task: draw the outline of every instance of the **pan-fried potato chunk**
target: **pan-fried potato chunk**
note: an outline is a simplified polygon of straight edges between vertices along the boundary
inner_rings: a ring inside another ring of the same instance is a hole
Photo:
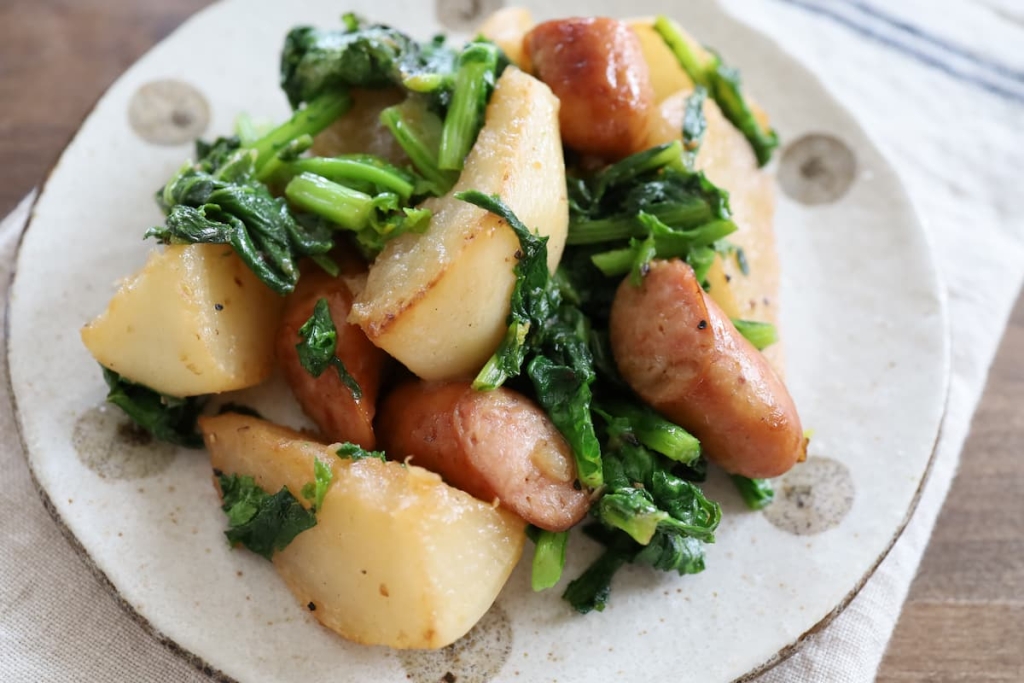
[[[564,166],[558,120],[558,102],[546,85],[512,66],[501,75],[486,111],[485,124],[451,193],[424,203],[434,214],[424,234],[405,234],[389,242],[371,267],[365,289],[355,300],[349,320],[361,326],[369,338],[424,379],[448,379],[469,376],[482,367],[505,333],[519,240],[502,219],[454,197],[458,191],[473,190],[499,195],[528,228],[548,237],[548,265],[553,272],[561,255],[567,233],[568,215]]]
[[[329,464],[334,474],[313,528],[299,534],[288,546],[274,555],[272,562],[304,609],[312,604],[313,615],[324,625],[352,641],[401,648],[440,648],[463,636],[491,606],[523,552],[525,523],[513,514],[480,501],[443,483],[439,476],[421,468],[369,458],[357,461],[337,457],[337,447],[316,444],[300,433],[251,417],[231,413],[199,420],[215,471],[252,476],[265,491],[276,492],[285,485],[307,506],[298,491],[314,479],[314,458]]]
[[[269,376],[274,362],[273,341],[282,301],[247,268],[229,246],[210,244],[170,246],[152,253],[142,270],[125,280],[110,302],[105,312],[81,329],[81,339],[98,362],[130,380],[168,395],[180,397],[235,390],[259,384]]]
[[[507,7],[494,11],[479,28],[477,33],[492,41],[502,49],[511,62],[526,72],[531,71],[527,56],[523,48],[523,39],[527,32],[533,27],[534,23],[531,12],[527,8],[517,7]]]

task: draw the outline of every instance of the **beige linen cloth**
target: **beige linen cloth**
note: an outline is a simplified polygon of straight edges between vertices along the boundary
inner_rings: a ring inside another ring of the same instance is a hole
[[[976,403],[1024,273],[1024,197],[1024,7],[1016,0],[908,0],[883,5],[852,0],[725,0],[726,9],[771,35],[818,75],[884,147],[906,183],[934,243],[938,265],[948,287],[952,331],[953,369],[949,407],[936,463],[917,510],[901,539],[857,598],[829,627],[811,637],[795,655],[760,678],[763,683],[872,681],[952,479]],[[209,680],[164,648],[127,617],[77,557],[45,511],[32,486],[12,422],[4,362],[0,367],[0,681],[205,681]],[[6,290],[17,239],[28,213],[28,199],[0,227],[0,299]]]

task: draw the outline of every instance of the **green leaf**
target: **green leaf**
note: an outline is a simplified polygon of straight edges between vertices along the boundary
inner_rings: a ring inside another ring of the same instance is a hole
[[[257,485],[251,476],[243,476],[218,474],[223,500],[222,508],[228,517],[230,527],[225,533],[230,543],[240,544],[269,560],[274,553],[287,547],[299,533],[315,526],[317,518],[313,512],[304,508],[285,486],[271,496]]]
[[[702,86],[698,85],[686,100],[682,128],[682,139],[684,150],[684,160],[688,169],[694,170],[697,155],[701,146],[706,132],[707,124],[703,109],[707,94],[707,90]]]
[[[103,376],[109,390],[106,400],[122,409],[138,426],[159,440],[190,448],[203,448],[203,439],[196,429],[196,423],[206,399],[202,397],[178,398],[161,394],[143,385],[131,382],[110,369],[103,368]]]
[[[321,297],[316,303],[311,317],[300,327],[298,334],[300,341],[296,348],[301,366],[313,377],[318,377],[329,367],[333,366],[341,380],[350,391],[355,400],[362,399],[362,391],[354,377],[350,374],[336,354],[337,333],[326,298]]]
[[[731,475],[732,480],[748,508],[752,510],[762,510],[774,500],[775,492],[771,482],[766,479],[753,479],[738,475]]]
[[[493,44],[476,42],[467,45],[458,58],[451,103],[445,117],[439,149],[438,162],[439,169],[457,171],[462,169],[464,160],[483,126],[485,109],[496,79],[499,52]]]
[[[319,511],[322,509],[325,496],[333,478],[333,472],[332,467],[318,458],[314,460],[314,475],[315,479],[314,494],[313,498],[315,511]]]
[[[368,450],[364,449],[356,444],[350,443],[345,443],[340,445],[336,452],[338,457],[355,461],[370,458],[377,459],[383,462],[387,462],[385,452]]]

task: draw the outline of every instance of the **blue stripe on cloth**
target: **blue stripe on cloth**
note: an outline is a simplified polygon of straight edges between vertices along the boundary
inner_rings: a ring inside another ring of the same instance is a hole
[[[913,36],[989,69],[1007,78],[1024,83],[1024,71],[1019,71],[995,61],[985,56],[962,47],[954,43],[926,32],[919,27],[895,16],[882,11],[869,4],[852,0],[844,0],[845,3],[867,15],[884,22]]]
[[[1024,93],[1018,92],[1012,89],[966,72],[934,56],[874,31],[827,7],[803,0],[776,0],[829,19],[851,30],[916,60],[921,63],[936,69],[955,79],[1017,103],[1024,104]]]

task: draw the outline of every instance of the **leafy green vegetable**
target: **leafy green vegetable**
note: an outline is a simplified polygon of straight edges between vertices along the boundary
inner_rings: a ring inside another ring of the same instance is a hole
[[[474,388],[484,390],[497,387],[507,379],[517,375],[528,356],[527,372],[533,384],[539,402],[573,449],[580,484],[597,489],[602,483],[600,446],[594,432],[590,407],[592,398],[590,386],[596,378],[589,346],[589,325],[585,316],[574,306],[562,302],[560,289],[547,270],[546,239],[533,234],[497,196],[488,196],[476,191],[459,192],[456,197],[494,213],[510,226],[520,241],[520,259],[515,268],[517,277],[512,296],[508,331],[495,353],[474,381]]]
[[[664,144],[627,157],[588,179],[570,179],[568,185],[570,204],[569,245],[597,244],[646,237],[651,230],[639,217],[642,212],[655,218],[672,231],[685,231],[698,228],[710,222],[730,221],[728,193],[712,183],[702,173],[686,170],[683,146],[677,141]]]
[[[568,537],[568,532],[553,532],[539,529],[531,526],[528,530],[528,534],[535,543],[535,549],[532,567],[531,587],[534,591],[538,592],[554,586],[561,577],[565,562]]]
[[[389,130],[412,162],[416,169],[425,179],[428,192],[439,196],[448,192],[457,180],[458,173],[454,171],[442,171],[439,165],[439,154],[443,125],[441,118],[434,112],[430,110],[427,100],[421,97],[411,96],[401,103],[381,111],[380,120]]]
[[[301,172],[290,180],[285,189],[285,195],[294,205],[321,217],[342,228],[353,231],[358,242],[367,252],[376,255],[388,240],[409,231],[418,232],[426,229],[431,214],[429,210],[421,208],[413,208],[400,200],[399,195],[389,192],[385,192],[372,196],[309,172]]]
[[[293,115],[292,119],[243,148],[238,137],[221,138],[211,144],[197,143],[197,152],[202,155],[198,163],[184,165],[158,194],[158,202],[167,214],[166,225],[151,228],[145,235],[170,244],[213,243],[230,245],[251,270],[274,291],[284,294],[293,290],[299,274],[296,263],[299,256],[323,256],[334,246],[329,230],[308,230],[297,222],[282,199],[274,197],[259,178],[259,170],[294,140],[320,131],[346,110],[351,102],[345,94],[327,94]]]
[[[597,412],[609,421],[616,419],[626,422],[629,430],[642,445],[672,460],[689,466],[694,464],[699,458],[701,453],[699,441],[681,427],[667,420],[646,405],[639,402],[620,399],[610,399],[603,402]]]
[[[696,85],[705,87],[721,109],[726,118],[740,130],[750,143],[761,166],[767,164],[779,142],[778,137],[774,130],[762,126],[753,112],[742,91],[740,75],[737,70],[725,64],[719,55],[713,52],[706,58],[691,48],[678,25],[663,15],[655,18],[654,27],[675,55],[679,63]]]
[[[632,238],[627,247],[595,254],[591,258],[595,265],[607,276],[621,275],[632,270],[634,274],[633,282],[637,287],[651,260],[655,258],[664,259],[676,257],[690,260],[693,253],[703,251],[713,258],[714,253],[711,248],[716,241],[736,231],[736,225],[730,220],[719,220],[711,221],[690,230],[675,230],[666,225],[654,215],[641,211],[636,220],[648,231],[642,240]]]
[[[230,543],[242,545],[269,560],[274,553],[285,548],[300,533],[316,525],[316,515],[310,510],[305,509],[286,487],[282,487],[276,494],[271,495],[258,486],[252,476],[225,475],[217,472],[222,493],[223,503],[222,508],[227,514],[230,527],[225,533]]]
[[[108,368],[103,368],[104,379],[109,389],[107,401],[119,407],[140,427],[159,440],[190,448],[203,448],[203,438],[196,430],[196,423],[205,402],[204,397],[178,398],[164,395],[140,384],[131,382]]]
[[[287,35],[280,63],[281,86],[293,107],[312,101],[324,93],[355,87],[378,88],[402,82],[405,69],[418,66],[419,46],[413,39],[401,32],[382,25],[363,26],[360,22],[346,23],[345,29],[337,30],[322,30],[306,26],[293,28]]]
[[[340,445],[336,453],[341,458],[356,461],[368,458],[374,458],[386,463],[386,454],[382,451],[375,451],[367,450],[353,443],[345,443]]]
[[[672,452],[680,432],[668,423],[650,431],[658,418],[644,408],[627,403],[610,401],[607,406],[624,416],[616,416],[604,410],[597,411],[607,423],[603,435],[603,457],[606,491],[591,511],[600,524],[587,527],[586,532],[607,547],[605,553],[579,577],[570,584],[564,596],[578,611],[603,610],[609,597],[611,581],[616,571],[627,563],[647,564],[664,571],[675,571],[681,574],[696,573],[704,569],[703,544],[714,542],[714,532],[721,519],[721,507],[707,499],[696,485],[673,473],[674,462],[644,446],[638,432],[648,432],[647,439]]]
[[[737,319],[733,319],[732,321],[738,331],[758,350],[762,350],[777,342],[778,339],[776,327],[771,323]]]
[[[339,377],[349,390],[356,401],[362,398],[362,391],[354,377],[350,374],[336,354],[337,333],[326,298],[319,298],[315,304],[313,314],[299,329],[300,344],[295,345],[301,366],[312,376],[319,377],[330,365],[335,368]]]
[[[344,185],[368,194],[377,194],[383,192],[389,192],[397,195],[401,200],[406,201],[411,199],[416,188],[416,179],[414,175],[375,156],[367,154],[351,154],[332,157],[323,157],[301,158],[291,162],[288,166],[297,173],[307,172]]]
[[[733,482],[749,509],[754,510],[761,510],[768,506],[774,499],[775,492],[771,482],[765,479],[753,479],[745,477],[741,475],[730,475]]]
[[[682,139],[684,151],[684,160],[689,170],[694,170],[695,162],[706,131],[707,124],[703,109],[707,94],[706,88],[698,85],[687,99],[684,112],[682,131]]]
[[[318,511],[322,510],[324,498],[333,478],[333,471],[329,465],[319,459],[314,459],[314,473],[315,481],[313,501],[314,501],[314,510]]]
[[[281,62],[281,83],[293,106],[314,101],[325,93],[356,87],[400,87],[408,93],[405,102],[382,111],[381,118],[427,182],[422,187],[431,194],[442,195],[452,186],[483,124],[485,108],[497,78],[508,63],[507,57],[492,43],[481,39],[470,42],[460,50],[448,47],[442,36],[422,44],[403,33],[385,25],[369,25],[348,14],[341,29],[323,31],[309,27],[297,27],[288,34]]]
[[[498,49],[491,43],[471,43],[461,53],[458,59],[452,99],[444,121],[438,158],[438,166],[444,170],[462,170],[464,160],[482,127],[487,103],[495,82],[498,65]]]

